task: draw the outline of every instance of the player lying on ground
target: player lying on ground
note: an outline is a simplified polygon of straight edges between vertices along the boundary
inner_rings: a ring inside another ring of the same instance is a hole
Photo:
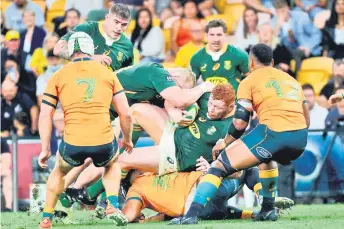
[[[194,74],[189,70],[185,68],[174,68],[164,69],[160,64],[152,63],[145,63],[129,67],[116,72],[117,77],[124,89],[124,90],[130,106],[137,103],[150,101],[157,105],[163,104],[163,100],[168,101],[172,106],[184,108],[189,106],[197,101],[204,93],[209,92],[214,88],[213,83],[205,82],[200,85],[195,87],[196,80]],[[97,180],[102,172],[103,171],[92,166],[88,167],[79,177],[76,175],[89,165],[85,164],[84,168],[77,168],[75,174],[66,180],[66,189],[78,177],[75,187],[78,188],[83,187]],[[133,144],[135,145],[140,136],[143,131],[140,125],[135,124],[133,130]],[[112,118],[118,117],[115,111],[111,110],[111,114]],[[155,123],[154,120],[149,123],[155,129]],[[123,152],[124,148],[119,151]]]
[[[219,141],[213,150],[214,156],[218,158],[213,162],[207,174],[202,178],[197,188],[195,197],[188,212],[183,216],[172,221],[173,224],[197,224],[197,217],[203,211],[205,203],[213,198],[220,183],[223,177],[227,177],[236,172],[264,163],[268,163],[274,160],[282,164],[287,164],[299,157],[305,149],[307,142],[309,119],[308,105],[304,102],[305,100],[301,87],[295,79],[285,73],[273,68],[272,50],[268,46],[261,44],[257,44],[250,50],[250,63],[251,73],[240,83],[237,95],[238,98],[236,110],[233,121],[225,138]],[[277,220],[277,211],[273,207],[275,199],[276,185],[273,179],[276,175],[276,170],[269,171],[260,171],[260,177],[265,178],[265,182],[262,182],[262,190],[263,202],[261,212],[256,216],[255,220]],[[250,113],[255,109],[260,123],[253,131],[242,137],[250,119]]]
[[[144,174],[140,176],[136,171],[131,174],[130,181],[132,184],[128,192],[126,202],[122,210],[129,222],[146,222],[167,220],[172,217],[176,217],[186,213],[195,194],[195,191],[200,180],[204,174],[210,167],[209,163],[203,158],[199,158],[197,172],[177,172],[161,176],[150,174]],[[255,192],[258,196],[262,187],[259,181],[258,167],[254,167],[235,174],[230,177],[224,178],[215,196],[201,213],[200,218],[206,220],[244,219],[250,219],[255,217],[255,212],[248,210],[241,210],[227,205],[227,200],[237,194],[242,187],[246,184],[248,188]],[[150,208],[159,214],[148,219],[142,219],[141,211],[145,208]],[[279,198],[278,204],[283,208],[287,208],[293,206],[293,201],[286,198]]]
[[[65,128],[64,137],[59,147],[59,154],[57,154],[55,166],[48,179],[47,186],[46,201],[40,228],[52,228],[53,213],[59,196],[64,191],[64,177],[72,168],[83,164],[86,159],[91,158],[95,166],[105,168],[102,180],[107,191],[108,207],[106,211],[107,217],[113,220],[119,225],[125,225],[127,221],[118,208],[118,194],[120,182],[120,169],[117,159],[118,155],[117,144],[110,123],[109,110],[111,102],[119,115],[123,136],[122,143],[128,152],[132,151],[131,133],[132,123],[129,111],[129,107],[121,85],[113,73],[104,66],[90,59],[94,52],[94,46],[92,38],[88,34],[81,32],[72,34],[68,42],[69,57],[73,60],[55,73],[49,81],[43,97],[39,122],[39,129],[42,147],[42,151],[37,162],[43,168],[47,168],[47,160],[51,157],[50,146],[50,141],[52,130],[53,115],[58,101],[60,101],[65,117]]]
[[[228,129],[231,122],[234,109],[234,103],[235,97],[233,88],[228,84],[220,84],[215,87],[212,92],[204,95],[198,100],[199,110],[198,114],[194,117],[194,121],[188,128],[177,128],[173,125],[164,109],[148,104],[135,104],[131,109],[133,110],[132,115],[136,123],[139,123],[158,145],[149,147],[135,148],[131,154],[124,152],[119,158],[122,170],[128,171],[133,168],[142,171],[164,174],[168,172],[183,171],[192,171],[196,169],[197,159],[202,156],[208,161],[212,160],[211,152],[218,139],[225,137]],[[82,190],[67,193],[85,204],[89,204],[90,199],[95,201],[96,197],[104,190],[100,180],[89,187],[87,191]],[[166,109],[174,122],[184,118],[182,110],[174,108],[166,103]]]

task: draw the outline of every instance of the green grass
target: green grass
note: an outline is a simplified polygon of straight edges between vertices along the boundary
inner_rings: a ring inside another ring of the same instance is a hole
[[[234,228],[257,229],[287,229],[291,228],[324,229],[335,229],[344,228],[344,205],[334,204],[336,205],[302,205],[296,206],[291,210],[290,214],[286,214],[281,217],[279,221],[275,222],[260,222],[256,223],[249,220],[216,221],[201,221],[198,225],[177,227],[178,226],[167,226],[166,223],[133,224],[121,228],[136,229],[158,229],[165,228],[171,229],[175,228],[200,229],[211,229]],[[1,229],[25,229],[38,228],[38,224],[41,216],[39,214],[29,215],[26,213],[3,213],[1,216]],[[91,211],[80,211],[73,213],[73,219],[80,220],[81,225],[72,225],[54,224],[54,228],[67,229],[91,229],[112,228],[116,228],[112,223],[106,220],[93,219]]]

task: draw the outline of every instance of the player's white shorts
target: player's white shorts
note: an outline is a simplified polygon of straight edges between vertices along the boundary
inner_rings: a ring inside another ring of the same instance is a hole
[[[176,150],[174,140],[174,135],[176,128],[174,124],[170,121],[167,121],[162,135],[160,140],[159,149],[160,153],[159,170],[159,175],[162,175],[178,171],[178,168],[176,156]]]

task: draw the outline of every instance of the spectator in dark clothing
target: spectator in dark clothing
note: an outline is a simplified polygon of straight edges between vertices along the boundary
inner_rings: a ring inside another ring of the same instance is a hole
[[[14,120],[13,125],[18,136],[21,137],[30,136],[31,134],[29,126],[28,127],[29,122],[27,114],[24,112],[19,112],[14,115]]]
[[[323,30],[323,38],[322,43],[325,55],[333,58],[336,59],[344,58],[344,0],[336,0],[333,5],[330,18],[329,19],[326,23],[325,27]]]
[[[333,75],[331,79],[329,81],[322,89],[319,96],[318,101],[320,105],[326,108],[329,108],[328,100],[329,98],[339,87],[344,86],[344,60],[336,60],[333,65]]]
[[[61,23],[55,30],[55,31],[59,36],[60,37],[64,36],[67,32],[71,31],[74,27],[80,23],[81,13],[77,9],[73,8],[66,10],[64,17],[64,23]]]
[[[38,108],[28,95],[24,94],[26,93],[17,92],[17,87],[14,82],[9,80],[5,80],[2,84],[1,93],[2,91],[1,114],[1,129],[2,135],[8,134],[13,127],[13,123],[14,119],[16,113],[25,112],[30,119],[28,119],[29,124],[31,133],[36,133],[38,130]]]
[[[343,100],[340,102],[336,103],[336,107],[335,107],[330,110],[328,115],[325,121],[326,125],[326,127],[332,130],[336,130],[339,124],[341,124],[341,126],[344,126],[344,100]],[[337,93],[344,93],[344,86],[340,87],[334,92]]]

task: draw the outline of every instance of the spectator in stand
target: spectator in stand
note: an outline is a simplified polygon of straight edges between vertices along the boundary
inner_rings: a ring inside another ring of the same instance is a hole
[[[96,0],[66,0],[65,5],[65,11],[66,11],[72,8],[77,9],[80,11],[82,19],[86,19],[88,15],[89,11],[94,10],[104,9],[104,1]]]
[[[160,19],[162,27],[162,28],[167,29],[171,29],[174,23],[175,22],[179,20],[183,14],[183,8],[181,4],[182,3],[177,0],[172,0],[169,5],[169,7],[162,10],[160,15]]]
[[[20,137],[31,136],[30,129],[28,125],[28,117],[26,113],[24,112],[19,112],[14,115],[14,120],[13,125],[17,135]]]
[[[17,92],[17,87],[14,82],[9,80],[5,80],[2,84],[1,93],[2,91],[1,114],[1,136],[9,136],[10,131],[13,127],[13,123],[15,114],[21,112],[25,112],[30,119],[29,120],[30,131],[32,134],[36,134],[38,130],[38,115],[39,113],[38,108],[28,95],[24,93]]]
[[[152,23],[153,18],[151,12],[147,8],[142,8],[137,12],[136,19],[136,23],[135,28],[131,36],[131,42],[133,43],[134,47],[138,49],[141,57],[141,61],[151,61],[155,62],[160,63],[164,60],[164,50],[165,46],[164,37],[162,30],[157,26],[153,26]]]
[[[213,0],[205,0],[201,1],[198,5],[199,12],[200,12],[203,17],[205,17],[213,15],[218,13],[214,7],[214,3]]]
[[[3,137],[5,136],[1,136],[1,147],[0,164],[0,168],[1,174],[0,174],[2,181],[2,192],[4,196],[5,202],[5,208],[2,212],[8,212],[12,211],[12,202],[13,198],[12,191],[12,177],[11,164],[12,162],[9,147],[5,139]]]
[[[5,21],[3,20],[5,20],[4,15],[5,14],[1,13],[1,18],[0,16],[1,22],[1,44],[3,44],[3,41],[4,43],[6,33],[9,31],[6,27],[5,25]]]
[[[154,0],[143,0],[143,8],[145,8],[149,10],[151,12],[152,18],[156,18],[158,17],[157,14],[155,7],[156,5],[156,1]]]
[[[67,32],[71,31],[74,27],[80,23],[81,14],[80,11],[74,8],[71,8],[66,11],[64,16],[65,20],[64,19],[65,23],[62,23],[56,31],[57,35],[60,37],[64,36]]]
[[[338,122],[344,123],[344,100],[343,100],[340,102],[336,103],[336,106],[330,110],[325,122],[326,122],[326,127],[333,130],[336,130],[338,125]],[[344,86],[342,86],[338,88],[337,89],[335,92],[337,94],[344,93]]]
[[[250,7],[254,9],[258,12],[264,13],[269,15],[272,16],[274,15],[275,11],[275,9],[273,3],[275,1],[271,0],[243,0],[243,3],[248,7]]]
[[[258,43],[258,19],[257,12],[254,8],[247,7],[244,12],[243,19],[243,27],[240,29],[238,28],[235,33],[236,41],[236,46],[242,49],[247,49],[250,45],[254,45]]]
[[[191,58],[198,50],[204,46],[204,42],[203,41],[205,29],[204,25],[200,22],[195,22],[197,23],[194,23],[190,31],[191,33],[191,41],[181,47],[176,55],[175,64],[180,67],[187,68],[190,66],[190,62]]]
[[[26,25],[23,23],[22,12],[26,10],[30,10],[34,12],[35,16],[35,20],[34,25],[38,26],[39,27],[43,27],[45,22],[44,16],[44,12],[42,10],[38,5],[31,1],[25,0],[13,0],[13,1],[6,10],[5,13],[5,18],[6,28],[18,31],[22,31],[26,29]]]
[[[327,5],[327,1],[325,0],[295,0],[295,5],[297,6],[293,9],[296,11],[303,11],[307,13],[309,13],[308,14],[312,20],[315,18],[316,14],[317,14],[325,10]]]
[[[273,29],[269,23],[261,24],[258,28],[258,37],[259,43],[262,43],[267,45],[272,48],[273,52],[274,62],[275,67],[281,70],[286,72],[291,75],[295,75],[294,74],[291,70],[290,63],[292,59],[292,56],[288,49],[282,44],[278,44],[278,40],[276,36],[274,34]],[[250,46],[246,51],[249,52],[250,50]]]
[[[53,52],[53,49],[50,49],[47,53],[47,68],[45,72],[37,78],[36,85],[36,89],[37,103],[39,107],[40,107],[44,91],[45,91],[47,84],[52,75],[57,71],[63,66],[63,61],[59,56],[55,56]]]
[[[327,101],[332,94],[339,88],[343,86],[344,86],[344,59],[339,59],[334,62],[333,67],[333,75],[331,79],[329,81],[322,89],[319,96],[318,101],[320,105],[326,108],[329,108],[329,105]]]
[[[5,77],[4,76],[4,80],[10,80],[16,83],[19,81],[20,75],[20,68],[18,65],[14,56],[9,56],[5,62],[3,68],[4,66],[4,71],[3,73]]]
[[[196,4],[194,1],[188,0],[184,5],[183,17],[173,23],[171,34],[172,50],[175,55],[178,52],[179,48],[189,42],[191,39],[190,29],[191,29],[193,24],[196,22],[202,21],[202,23],[206,23],[200,18],[200,14],[199,12]]]
[[[54,48],[59,39],[59,36],[55,33],[51,33],[46,35],[43,42],[43,47],[41,48],[37,48],[34,52],[31,59],[30,66],[35,76],[37,77],[45,72],[48,66],[47,56],[48,50],[50,50]]]
[[[331,14],[330,18],[326,23],[325,27],[323,30],[323,37],[324,55],[327,56],[337,59],[344,58],[344,0],[336,0],[333,5]]]
[[[321,40],[321,32],[314,25],[307,14],[303,12],[299,11],[291,11],[286,1],[284,0],[275,0],[274,3],[276,10],[276,15],[272,21],[272,27],[276,28],[276,32],[281,40],[281,43],[290,50],[296,62],[296,71],[298,71],[300,67],[301,63],[303,59],[312,56],[319,56],[321,53],[321,48],[320,44]]]
[[[315,94],[314,89],[310,84],[305,84],[303,85],[302,86],[303,92],[307,102],[309,108],[310,116],[310,124],[309,129],[324,129],[325,127],[325,120],[328,114],[328,110],[326,108],[319,106],[317,102],[316,103],[316,98]]]
[[[20,50],[19,52],[20,42],[20,36],[18,32],[13,30],[11,30],[6,33],[5,40],[5,48],[1,48],[1,83],[3,82],[7,74],[7,72],[5,68],[5,63],[8,59],[10,56],[12,60],[15,59],[15,62],[18,63],[20,69],[21,65],[22,67],[21,63]]]

